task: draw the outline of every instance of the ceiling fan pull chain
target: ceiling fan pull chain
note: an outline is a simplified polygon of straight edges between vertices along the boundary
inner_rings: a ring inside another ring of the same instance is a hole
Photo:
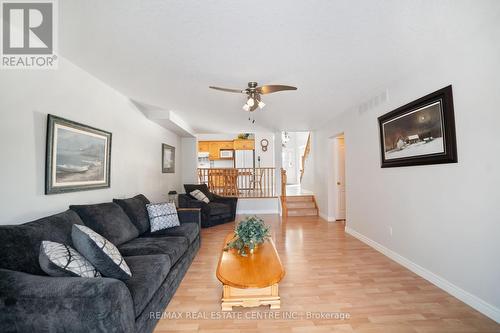
[[[249,116],[248,120],[253,124],[255,123],[255,118],[251,116],[252,114],[250,110],[249,112]]]

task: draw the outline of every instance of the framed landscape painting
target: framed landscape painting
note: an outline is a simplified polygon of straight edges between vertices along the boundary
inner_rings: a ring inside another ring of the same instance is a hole
[[[175,173],[175,147],[166,144],[162,144],[162,173]]]
[[[48,114],[47,129],[45,194],[52,194],[97,189],[110,187],[111,133]]]
[[[381,168],[418,165],[448,163],[454,163],[458,162],[457,155],[452,88],[448,86],[401,107],[378,118],[379,123],[381,146]]]

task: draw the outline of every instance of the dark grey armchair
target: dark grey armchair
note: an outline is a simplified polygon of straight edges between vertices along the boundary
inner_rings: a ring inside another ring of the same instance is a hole
[[[238,198],[234,197],[223,197],[210,192],[206,184],[185,184],[184,187],[187,194],[180,194],[178,198],[180,208],[201,208],[201,226],[204,228],[234,221],[235,220],[237,203]],[[202,201],[196,199],[188,194],[197,189],[206,195],[210,201],[208,204]]]

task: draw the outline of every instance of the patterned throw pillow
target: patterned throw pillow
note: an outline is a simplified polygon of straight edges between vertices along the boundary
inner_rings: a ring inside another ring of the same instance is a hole
[[[148,211],[150,221],[151,231],[152,232],[173,227],[180,225],[175,204],[171,203],[159,203],[157,204],[149,204],[146,206]]]
[[[132,276],[131,272],[127,264],[115,245],[88,227],[80,225],[73,225],[72,230],[72,238],[75,248],[89,261],[90,261],[103,276],[122,280],[126,280]]]
[[[195,190],[191,192],[190,191],[190,195],[197,199],[198,200],[202,201],[206,203],[209,203],[210,201],[206,195],[202,192],[199,190]]]
[[[59,277],[67,277],[71,276],[76,277],[101,277],[101,275],[90,262],[74,249],[70,246],[50,241],[42,241],[40,246],[39,261],[41,269],[50,276]]]

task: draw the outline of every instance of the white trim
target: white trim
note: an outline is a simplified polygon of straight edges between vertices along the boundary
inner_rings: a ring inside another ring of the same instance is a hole
[[[464,290],[436,274],[422,267],[406,258],[378,243],[350,228],[346,226],[345,231],[347,233],[373,248],[418,275],[432,283],[460,300],[500,324],[500,309],[490,304],[478,297]]]
[[[334,217],[328,216],[327,214],[323,213],[320,211],[319,214],[319,216],[328,222],[334,222],[336,221]]]

